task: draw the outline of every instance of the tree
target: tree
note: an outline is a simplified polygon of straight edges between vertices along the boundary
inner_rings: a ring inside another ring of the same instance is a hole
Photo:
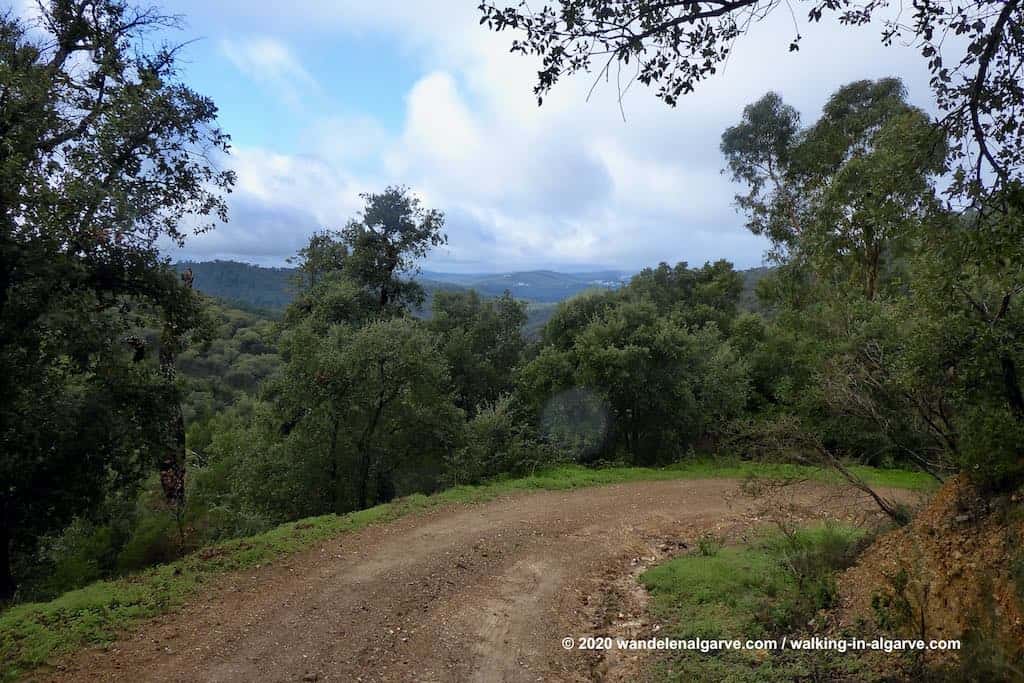
[[[413,490],[429,490],[437,483],[444,461],[457,442],[464,415],[453,405],[450,377],[440,341],[423,322],[410,317],[410,309],[423,303],[423,289],[413,279],[418,261],[432,247],[444,243],[442,213],[425,209],[405,188],[388,188],[384,193],[363,195],[367,208],[342,230],[316,232],[297,256],[300,292],[285,312],[279,346],[285,367],[264,387],[262,408],[248,439],[257,447],[239,450],[239,439],[225,438],[223,456],[237,465],[242,497],[267,515],[277,519],[360,509]],[[496,343],[517,309],[481,305],[478,299],[465,320],[444,318],[452,335],[486,309],[494,320],[476,322],[496,326],[487,341]]]
[[[201,313],[197,300],[158,256],[158,239],[184,240],[183,216],[199,216],[198,229],[210,227],[201,217],[226,218],[225,192],[233,185],[233,174],[217,168],[215,156],[228,150],[228,137],[215,125],[216,105],[175,80],[176,47],[149,49],[139,38],[150,31],[174,26],[174,19],[115,0],[52,0],[41,5],[38,25],[30,28],[9,12],[0,18],[0,290],[0,442],[4,455],[0,494],[0,598],[10,597],[16,584],[10,570],[10,553],[29,551],[38,535],[63,527],[74,515],[86,515],[101,499],[109,486],[131,486],[171,448],[183,447],[183,434],[177,427],[178,389],[141,360],[147,355],[146,343],[131,332],[158,314],[168,345],[181,343],[197,325]]]
[[[288,263],[297,264],[298,273],[293,283],[300,291],[313,289],[325,276],[343,271],[349,252],[349,245],[344,242],[343,237],[338,231],[324,230],[315,233],[311,236],[306,246],[301,249],[297,255],[288,259]]]
[[[914,286],[906,264],[919,246],[920,227],[939,209],[932,182],[944,168],[945,144],[923,112],[907,104],[903,85],[896,78],[854,82],[839,89],[828,100],[818,121],[801,129],[793,111],[772,93],[745,109],[742,121],[724,132],[721,146],[735,180],[746,184],[748,191],[736,200],[747,214],[751,230],[769,236],[779,268],[764,284],[774,290],[775,316],[763,339],[752,347],[750,357],[763,411],[796,414],[829,451],[874,464],[907,459],[934,472],[945,470],[948,431],[942,427],[943,392],[934,384],[910,381],[903,356],[907,315],[899,305],[908,286]]]
[[[576,336],[588,324],[617,303],[621,298],[621,293],[610,290],[598,290],[582,293],[558,304],[555,311],[542,330],[541,342],[543,347],[552,347],[563,351],[571,349]]]
[[[446,365],[435,338],[420,321],[407,317],[376,321],[360,327],[336,323],[324,334],[305,324],[291,331],[281,344],[288,364],[266,390],[271,409],[257,435],[259,446],[247,455],[249,472],[242,477],[248,498],[280,518],[361,509],[414,490],[430,489],[437,481],[444,457],[456,446],[463,415],[452,403]],[[286,430],[277,429],[284,417]]]
[[[611,76],[614,69],[620,97],[634,79],[657,89],[657,96],[671,106],[719,69],[748,28],[775,11],[792,11],[792,6],[777,0],[560,0],[535,11],[524,1],[515,6],[503,6],[484,0],[479,6],[482,24],[495,31],[513,30],[523,36],[513,41],[511,51],[542,59],[534,91],[540,101],[562,77],[594,72],[596,79]],[[917,0],[909,24],[902,23],[902,14],[882,15],[890,3],[873,0],[811,0],[806,3],[808,20],[815,24],[831,13],[844,25],[857,26],[882,18],[882,43],[911,42],[918,47],[932,75],[931,86],[943,115],[940,122],[955,142],[952,159],[960,170],[952,190],[973,199],[1021,179],[1024,156],[1024,127],[1020,122],[1024,90],[1019,75],[1024,59],[1024,0]],[[944,39],[950,34],[964,37],[952,59]],[[796,27],[789,50],[799,50],[800,36]]]
[[[521,371],[519,386],[524,402],[539,415],[550,415],[552,410],[569,419],[594,412],[593,398],[598,398],[608,412],[608,441],[603,444],[605,456],[626,456],[635,464],[650,464],[669,460],[701,437],[712,433],[746,405],[748,390],[747,368],[712,323],[700,329],[689,329],[678,316],[660,312],[649,300],[624,298],[587,321],[573,336],[572,345],[564,351],[549,345]],[[571,431],[557,425],[545,425],[545,431],[560,433]],[[586,449],[592,448],[592,435],[582,434]]]
[[[819,120],[805,130],[798,129],[795,113],[772,92],[745,110],[742,122],[724,131],[721,145],[734,179],[747,184],[748,192],[737,197],[737,205],[747,213],[749,229],[772,239],[776,260],[803,263],[819,278],[830,284],[854,284],[870,300],[877,296],[887,267],[906,254],[912,229],[936,203],[933,181],[944,169],[946,150],[943,137],[935,132],[923,111],[909,105],[902,82],[892,78],[875,81],[858,81],[842,87],[830,97]]]
[[[526,344],[521,331],[526,319],[525,305],[513,299],[507,291],[496,299],[484,300],[473,290],[466,292],[436,291],[429,327],[441,340],[441,346],[451,373],[457,405],[469,415],[474,415],[480,405],[494,403],[499,397],[512,389],[512,371],[521,360]]]
[[[742,276],[736,272],[729,261],[720,260],[713,263],[706,263],[700,268],[691,269],[686,262],[681,262],[672,267],[663,262],[655,269],[647,268],[636,274],[622,293],[628,298],[650,300],[665,314],[673,313],[689,326],[700,327],[713,320],[721,329],[726,329],[736,313],[737,306],[743,287]]]
[[[745,341],[755,372],[756,385],[770,407],[772,394],[779,394],[781,407],[772,418],[796,417],[804,431],[829,452],[877,464],[889,460],[908,460],[937,476],[961,469],[989,488],[1013,486],[1024,477],[1024,462],[1019,445],[1024,429],[1024,402],[1018,370],[1021,362],[1019,297],[1022,292],[1020,191],[1013,184],[1004,186],[993,200],[1002,210],[956,213],[938,204],[932,178],[944,169],[945,143],[920,111],[907,105],[898,80],[851,83],[832,95],[817,123],[784,138],[794,141],[788,148],[770,145],[771,135],[757,139],[751,116],[725,133],[722,146],[736,177],[750,184],[751,192],[743,198],[755,224],[764,216],[783,267],[768,282],[777,293],[773,324],[759,332],[746,323],[740,327],[760,338]],[[758,161],[766,148],[774,151],[782,192],[763,192],[769,181]],[[764,370],[784,367],[782,359],[768,352],[783,341],[805,369],[778,374]],[[758,111],[784,111],[772,95]],[[792,196],[800,196],[798,220],[791,220]],[[761,130],[784,130],[777,120]],[[797,391],[778,392],[788,382]]]
[[[727,129],[722,135],[721,148],[733,181],[747,186],[747,193],[735,196],[737,206],[748,215],[747,227],[755,234],[767,236],[774,243],[777,258],[781,258],[801,230],[802,194],[795,189],[789,172],[792,158],[801,131],[799,113],[792,107],[785,104],[777,93],[769,92],[758,101],[744,108],[741,122]]]
[[[942,397],[948,407],[943,416],[954,441],[948,450],[958,465],[987,488],[1008,488],[1019,484],[1024,477],[1024,392],[1019,370],[1024,362],[1024,311],[1020,304],[1024,281],[1024,190],[1010,189],[1002,200],[1009,211],[996,213],[937,214],[920,229],[920,246],[911,262],[912,288],[901,314],[913,325],[905,345],[908,381],[943,387]]]
[[[389,187],[382,193],[361,195],[367,204],[360,216],[352,220],[340,231],[324,230],[313,234],[308,242],[290,262],[297,264],[298,274],[294,282],[299,294],[286,311],[286,321],[293,322],[311,316],[324,323],[365,321],[371,317],[388,317],[401,315],[422,305],[424,298],[423,287],[413,279],[418,272],[417,261],[425,256],[430,249],[445,243],[443,212],[424,208],[406,187]]]
[[[340,233],[342,239],[349,247],[350,253],[345,260],[346,275],[375,294],[381,313],[422,305],[424,297],[422,287],[411,278],[418,272],[417,260],[423,258],[431,248],[447,243],[443,231],[444,214],[435,209],[424,209],[419,200],[402,187],[389,187],[382,193],[361,195],[367,205],[359,218],[350,222]]]

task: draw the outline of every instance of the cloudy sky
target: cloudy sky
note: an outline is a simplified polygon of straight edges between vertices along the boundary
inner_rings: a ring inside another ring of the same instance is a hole
[[[730,259],[740,267],[760,265],[766,245],[746,231],[731,202],[737,189],[723,173],[718,144],[723,129],[737,121],[743,106],[774,89],[812,122],[831,91],[852,79],[901,75],[915,103],[931,109],[924,63],[911,47],[882,48],[878,28],[845,29],[834,22],[799,27],[804,39],[800,53],[787,52],[795,21],[783,8],[741,40],[725,71],[672,109],[640,85],[630,91],[620,115],[614,84],[599,86],[588,102],[589,79],[566,80],[538,109],[531,91],[536,63],[508,53],[510,34],[493,34],[478,26],[477,0],[292,0],[288,2],[165,0],[163,7],[186,18],[180,39],[198,39],[185,50],[184,78],[219,104],[223,126],[233,137],[233,154],[227,162],[239,173],[229,224],[191,241],[173,258],[230,259],[280,266],[316,228],[342,225],[362,205],[357,195],[393,184],[410,185],[428,205],[445,211],[450,245],[433,253],[426,266],[434,270],[473,272],[536,268],[585,269],[597,266],[631,270],[662,261]]]

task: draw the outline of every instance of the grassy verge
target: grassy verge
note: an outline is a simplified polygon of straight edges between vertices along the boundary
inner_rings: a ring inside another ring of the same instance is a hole
[[[263,534],[207,547],[178,561],[120,579],[97,582],[48,602],[17,605],[0,615],[0,681],[12,680],[60,655],[89,644],[108,642],[135,621],[173,610],[217,574],[265,563],[310,547],[327,538],[442,505],[481,502],[518,491],[535,490],[559,490],[636,481],[720,477],[804,478],[825,481],[838,481],[831,472],[805,466],[743,463],[722,464],[708,461],[693,461],[666,468],[614,468],[594,470],[576,466],[554,467],[524,478],[500,480],[479,486],[458,486],[431,496],[412,495],[384,505],[344,515],[328,515],[285,524]],[[926,490],[932,486],[930,478],[919,473],[862,468],[858,473],[874,485]]]
[[[808,632],[808,623],[820,610],[835,606],[834,573],[852,564],[864,540],[861,530],[830,525],[800,530],[788,535],[776,533],[745,546],[720,548],[702,545],[697,553],[680,557],[646,571],[640,579],[651,595],[651,611],[663,622],[667,637],[739,640],[777,638]],[[856,658],[829,652],[759,651],[743,650],[714,652],[679,651],[658,659],[653,672],[655,680],[674,681],[707,680],[756,681],[824,680],[857,678]]]

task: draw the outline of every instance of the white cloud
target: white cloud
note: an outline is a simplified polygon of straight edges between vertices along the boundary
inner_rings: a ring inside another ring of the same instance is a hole
[[[290,107],[299,108],[305,95],[320,92],[319,85],[285,44],[276,39],[267,37],[254,37],[245,39],[223,39],[219,45],[221,53],[240,71],[248,78],[268,88],[286,102]]]
[[[739,119],[742,107],[771,89],[778,91],[812,122],[830,92],[853,79],[902,75],[916,103],[930,102],[924,63],[912,49],[881,47],[877,27],[854,29],[829,21],[799,28],[804,37],[799,54],[786,50],[794,29],[788,12],[777,12],[739,41],[726,70],[670,109],[642,85],[635,85],[623,103],[626,119],[622,121],[615,83],[600,83],[588,103],[589,77],[582,75],[559,84],[538,109],[532,94],[535,62],[507,52],[511,34],[493,34],[478,26],[474,2],[443,0],[425,5],[404,0],[318,0],[290,4],[225,2],[196,8],[201,18],[215,11],[231,17],[232,28],[304,39],[328,48],[348,35],[380,34],[395,40],[395,48],[414,60],[421,75],[407,93],[399,130],[391,130],[368,115],[314,111],[301,148],[284,155],[251,148],[236,151],[235,163],[239,171],[238,203],[248,216],[261,205],[292,227],[282,228],[281,257],[288,255],[293,233],[343,222],[360,208],[357,193],[393,183],[410,184],[428,204],[447,211],[450,246],[432,256],[431,267],[508,268],[545,264],[600,263],[632,268],[664,260],[697,263],[726,256],[743,266],[757,265],[766,243],[746,232],[730,203],[736,188],[721,174],[720,132]],[[297,105],[318,83],[280,39],[224,40],[221,50],[245,74]]]

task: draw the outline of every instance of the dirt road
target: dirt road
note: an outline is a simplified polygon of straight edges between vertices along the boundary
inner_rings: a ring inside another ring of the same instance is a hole
[[[137,632],[104,649],[89,650],[65,661],[53,680],[198,681],[508,681],[630,679],[638,663],[562,649],[565,636],[650,634],[652,628],[643,613],[643,595],[633,579],[642,567],[683,551],[705,532],[735,540],[760,523],[762,502],[740,494],[740,483],[728,479],[637,483],[562,492],[527,493],[473,506],[441,509],[332,539],[307,552],[258,569],[224,577],[182,611],[144,623]],[[785,503],[801,506],[792,515],[845,517],[871,508],[866,500],[818,485],[804,484],[785,493]]]

